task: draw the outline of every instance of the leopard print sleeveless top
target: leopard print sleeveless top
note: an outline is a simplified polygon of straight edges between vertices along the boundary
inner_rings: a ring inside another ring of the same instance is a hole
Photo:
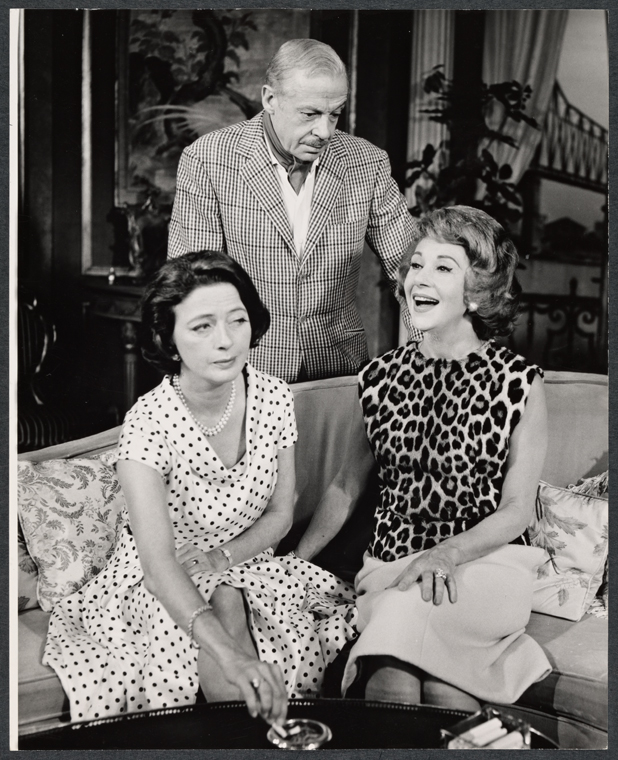
[[[460,361],[424,358],[413,341],[373,360],[359,374],[359,392],[368,438],[379,468],[380,496],[369,553],[381,561],[390,561],[433,546],[440,541],[469,529],[496,509],[500,499],[511,435],[522,415],[535,375],[543,376],[542,370],[512,352],[490,341]]]

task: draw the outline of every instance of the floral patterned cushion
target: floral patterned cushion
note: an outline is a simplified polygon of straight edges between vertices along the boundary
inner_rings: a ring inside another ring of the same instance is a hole
[[[532,610],[572,620],[579,620],[590,607],[601,584],[608,552],[608,500],[557,487],[541,482],[538,490],[535,514],[528,529],[532,544],[547,550],[547,560],[539,569],[534,589]]]
[[[101,570],[112,553],[124,522],[125,502],[114,469],[104,462],[94,459],[73,459],[69,460],[52,460],[40,463],[20,462],[18,466],[18,508],[20,521],[29,554],[38,568],[37,595],[41,609],[50,612],[56,602],[77,590]]]
[[[607,470],[599,475],[580,479],[576,484],[568,486],[568,490],[575,491],[579,493],[593,496],[602,497],[608,496],[609,490],[609,483],[608,485],[609,474]]]
[[[18,524],[18,603],[18,610],[21,611],[34,608],[39,606],[37,598],[37,566],[28,552],[24,536],[20,524]]]
[[[584,494],[600,497],[609,497],[608,470],[598,475],[587,478],[580,479],[576,484],[568,486],[569,490]],[[609,583],[608,579],[609,569],[609,558],[607,558],[605,564],[602,582],[598,590],[594,601],[588,611],[596,616],[606,618],[608,617],[609,598]]]

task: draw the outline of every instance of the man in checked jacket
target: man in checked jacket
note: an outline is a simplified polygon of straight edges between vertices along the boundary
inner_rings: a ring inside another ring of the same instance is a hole
[[[289,382],[353,374],[369,359],[364,329],[354,302],[365,239],[377,255],[394,289],[399,261],[411,241],[414,222],[391,174],[388,154],[366,141],[335,129],[349,93],[345,65],[330,46],[313,40],[302,39],[285,42],[270,62],[262,92],[263,111],[253,119],[206,134],[185,149],[179,163],[176,196],[169,231],[169,258],[204,249],[225,251],[247,270],[271,314],[272,326],[249,357],[254,367]]]

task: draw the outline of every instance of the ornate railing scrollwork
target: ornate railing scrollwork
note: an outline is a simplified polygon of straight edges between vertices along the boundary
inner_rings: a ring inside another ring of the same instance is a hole
[[[526,293],[522,294],[519,327],[509,341],[513,349],[535,361],[540,361],[544,369],[598,372],[607,372],[607,358],[599,355],[598,344],[598,322],[601,312],[601,304],[598,298],[577,295],[577,278],[572,278],[569,283],[570,291],[568,295]],[[544,334],[539,334],[543,328],[538,326],[539,316],[545,321]],[[525,324],[525,330],[520,329]]]

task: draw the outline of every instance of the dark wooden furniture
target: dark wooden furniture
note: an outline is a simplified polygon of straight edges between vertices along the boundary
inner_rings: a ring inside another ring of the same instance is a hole
[[[57,330],[49,312],[41,303],[38,295],[21,286],[18,293],[18,312],[17,316],[18,338],[17,344],[18,370],[18,452],[25,452],[63,443],[88,432],[80,423],[77,412],[60,397],[55,379],[55,363],[52,357],[57,339]]]
[[[119,341],[121,341],[123,354],[123,383],[124,411],[128,410],[137,399],[137,368],[139,357],[138,334],[138,325],[140,321],[140,302],[144,289],[142,285],[133,284],[129,281],[122,281],[111,277],[83,277],[84,287],[83,311],[86,319],[99,318],[116,321],[119,325]]]

